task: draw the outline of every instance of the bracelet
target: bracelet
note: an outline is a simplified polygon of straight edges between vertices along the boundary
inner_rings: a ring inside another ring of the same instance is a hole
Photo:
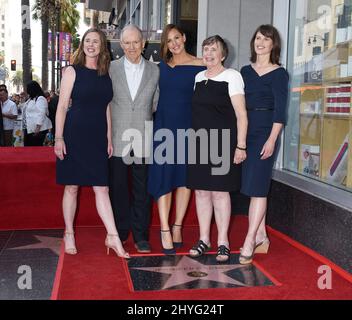
[[[64,138],[62,137],[55,137],[55,141],[59,141],[62,140],[63,142]]]
[[[248,149],[246,147],[242,147],[236,146],[236,148],[242,151],[246,151]]]

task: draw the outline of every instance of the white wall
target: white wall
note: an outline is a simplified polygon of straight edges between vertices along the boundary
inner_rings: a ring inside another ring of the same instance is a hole
[[[199,0],[198,25],[198,55],[201,56],[201,42],[208,36],[218,34],[228,41],[230,49],[230,54],[226,65],[238,69],[244,65],[249,63],[250,50],[249,46],[250,40],[255,30],[259,25],[264,24],[272,23],[273,0]]]

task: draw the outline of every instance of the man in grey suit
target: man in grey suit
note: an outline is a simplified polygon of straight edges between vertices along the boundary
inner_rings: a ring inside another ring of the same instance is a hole
[[[147,191],[147,178],[148,168],[146,159],[150,156],[152,133],[152,114],[156,107],[159,94],[158,84],[159,78],[159,69],[157,65],[144,59],[141,54],[145,44],[141,30],[133,25],[128,25],[122,30],[120,40],[125,55],[121,59],[111,62],[110,71],[110,76],[112,80],[114,96],[111,104],[113,151],[113,156],[110,160],[110,197],[121,242],[127,240],[130,229],[138,252],[150,252],[149,235],[150,213],[150,197]],[[132,183],[132,195],[130,200],[129,187],[129,179]],[[128,173],[130,168],[132,174],[130,180]]]

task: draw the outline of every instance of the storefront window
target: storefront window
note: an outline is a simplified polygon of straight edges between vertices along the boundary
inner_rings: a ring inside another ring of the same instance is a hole
[[[291,88],[288,113],[288,122],[285,132],[284,159],[284,168],[321,181],[337,187],[352,191],[352,153],[351,149],[352,137],[351,87],[352,83],[352,0],[297,0],[290,2],[290,19],[287,67],[291,77]]]
[[[163,28],[166,25],[171,23],[171,11],[172,7],[171,0],[164,0],[166,1],[162,1],[162,16],[163,20],[161,24]]]

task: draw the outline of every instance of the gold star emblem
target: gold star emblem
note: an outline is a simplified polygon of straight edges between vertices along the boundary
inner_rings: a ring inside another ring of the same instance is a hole
[[[247,284],[232,278],[225,274],[225,272],[232,270],[244,268],[247,269],[247,267],[239,264],[231,264],[227,265],[225,264],[205,265],[198,261],[187,256],[183,256],[175,266],[146,267],[133,267],[130,269],[169,274],[170,276],[161,288],[163,290],[170,289],[176,286],[185,284],[197,280],[202,280],[213,281],[225,284],[234,284],[232,285],[247,287]]]

